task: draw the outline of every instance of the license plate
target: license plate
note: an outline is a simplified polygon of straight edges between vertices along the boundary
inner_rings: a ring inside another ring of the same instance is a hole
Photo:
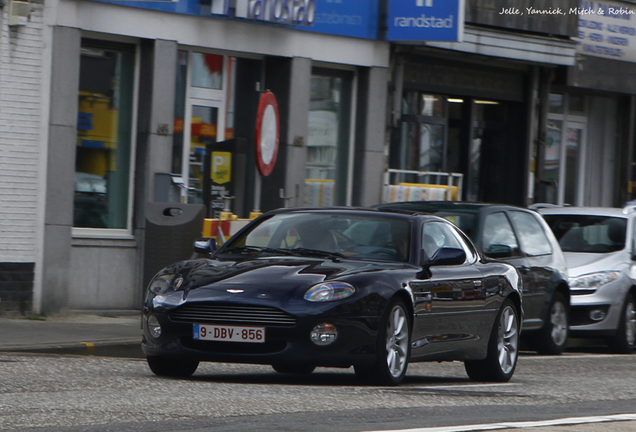
[[[218,325],[209,325],[193,324],[193,338],[197,340],[223,341],[230,342],[257,343],[265,343],[265,327],[259,327],[226,326]]]

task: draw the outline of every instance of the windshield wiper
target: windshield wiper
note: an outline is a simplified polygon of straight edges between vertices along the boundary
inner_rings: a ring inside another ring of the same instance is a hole
[[[240,246],[238,247],[234,247],[220,252],[225,253],[247,253],[254,252],[259,253],[263,252],[268,253],[277,253],[285,255],[295,255],[291,251],[287,250],[267,247],[257,246]]]
[[[313,249],[303,248],[294,248],[289,251],[301,255],[310,255],[326,257],[333,258],[345,258],[345,256],[340,253],[336,252],[331,252]]]

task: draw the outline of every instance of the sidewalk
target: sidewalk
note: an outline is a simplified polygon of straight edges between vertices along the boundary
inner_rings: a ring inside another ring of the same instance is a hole
[[[122,357],[143,357],[141,346],[142,331],[139,311],[72,311],[65,315],[34,319],[18,317],[0,317],[0,352],[21,352],[111,356]]]

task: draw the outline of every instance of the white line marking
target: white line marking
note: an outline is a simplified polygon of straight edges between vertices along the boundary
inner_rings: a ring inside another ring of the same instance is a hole
[[[382,432],[462,432],[520,428],[569,425],[621,421],[636,421],[636,414],[620,414],[618,415],[599,416],[587,417],[576,417],[559,419],[542,421],[483,424],[456,426],[425,428],[406,429],[394,430],[388,430]]]
[[[524,385],[521,383],[490,383],[488,384],[460,384],[456,385],[424,386],[404,386],[403,388],[407,390],[424,390],[455,389],[477,388],[492,387],[500,388],[501,387],[507,387]]]

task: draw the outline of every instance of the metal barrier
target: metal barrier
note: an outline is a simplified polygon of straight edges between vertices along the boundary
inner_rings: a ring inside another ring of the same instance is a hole
[[[462,200],[463,184],[463,174],[459,173],[388,169],[385,173],[384,184],[383,203],[406,201],[428,201],[435,200],[458,201]]]

